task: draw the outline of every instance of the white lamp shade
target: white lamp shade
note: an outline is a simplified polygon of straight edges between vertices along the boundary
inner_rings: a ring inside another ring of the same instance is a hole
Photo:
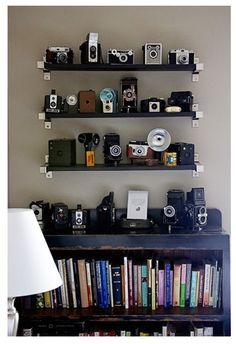
[[[32,209],[10,208],[8,211],[8,297],[13,297],[30,295],[52,290],[62,285],[62,281],[50,251]]]

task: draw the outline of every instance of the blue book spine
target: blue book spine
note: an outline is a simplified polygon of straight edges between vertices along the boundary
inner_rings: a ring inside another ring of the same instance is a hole
[[[101,277],[102,295],[103,302],[102,304],[102,308],[108,308],[108,294],[107,281],[107,277],[106,262],[105,260],[101,260],[100,262],[101,272]]]
[[[112,279],[113,291],[114,305],[117,306],[121,306],[122,304],[122,293],[121,276],[121,269],[118,265],[118,267],[112,267]]]
[[[103,306],[103,299],[102,288],[101,273],[100,260],[99,260],[95,262],[96,270],[96,274],[97,290],[98,306],[101,307]]]
[[[195,304],[196,299],[196,295],[197,279],[197,271],[192,271],[191,280],[190,298],[190,307],[196,307],[196,302]]]
[[[143,307],[147,307],[148,305],[148,287],[147,283],[148,275],[148,270],[146,265],[142,265],[141,268],[141,278],[142,296],[142,305]]]
[[[165,275],[165,282],[164,286],[165,286],[164,290],[165,300],[165,304],[164,302],[165,307],[170,307],[171,305],[171,272],[170,274],[171,268],[171,264],[169,263],[165,263],[164,271]]]

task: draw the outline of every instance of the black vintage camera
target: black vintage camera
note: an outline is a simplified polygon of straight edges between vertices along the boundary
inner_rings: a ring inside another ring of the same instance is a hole
[[[175,225],[180,226],[184,225],[185,215],[184,211],[185,209],[185,198],[184,191],[180,190],[172,189],[174,190],[169,190],[167,193],[167,205],[164,207],[163,212],[163,223],[169,225]]]
[[[94,166],[95,162],[94,159],[94,151],[92,151],[92,148],[96,148],[98,145],[100,141],[100,136],[96,133],[81,133],[80,135],[79,133],[78,140],[79,142],[84,144],[85,152],[85,163],[87,167]]]
[[[132,112],[137,112],[138,99],[137,98],[137,78],[125,78],[121,80],[121,87],[122,103],[121,112],[127,113]]]
[[[98,205],[96,209],[98,226],[99,226],[99,230],[109,231],[114,226],[116,219],[115,209],[114,198],[114,192],[110,192],[108,196],[104,197],[101,203],[101,204]]]
[[[51,205],[52,213],[52,221],[54,229],[58,229],[62,230],[64,229],[68,229],[69,220],[68,215],[68,207],[66,204],[62,203],[55,203]]]
[[[174,50],[170,50],[168,54],[168,63],[171,64],[194,64],[194,53],[192,50],[180,49],[176,49]]]
[[[133,64],[134,62],[134,54],[133,50],[123,50],[109,49],[107,52],[107,63],[110,64]]]
[[[84,64],[96,63],[98,64],[102,62],[101,46],[99,42],[98,44],[98,33],[89,33],[87,36],[87,40],[82,44],[80,45],[81,55],[81,63]]]
[[[191,112],[192,110],[193,100],[193,96],[191,91],[179,91],[177,92],[171,92],[171,96],[168,99],[168,104],[171,106],[179,106],[183,112]]]
[[[153,97],[151,98],[142,100],[140,103],[141,105],[141,112],[163,112],[165,111],[165,107],[166,103],[164,99],[160,98],[160,99]]]
[[[192,188],[191,192],[187,192],[186,209],[186,223],[188,228],[195,230],[200,230],[207,225],[207,215],[208,217],[205,198],[204,192],[204,188]]]
[[[72,64],[73,62],[73,50],[67,47],[49,47],[46,51],[46,62],[56,64]]]
[[[45,231],[49,227],[50,223],[51,213],[49,203],[42,200],[38,201],[33,201],[29,204],[29,208],[30,208],[33,210],[40,227],[43,230],[41,231]]]
[[[61,113],[63,110],[63,106],[62,97],[57,95],[55,89],[52,89],[50,95],[46,95],[45,98],[44,109],[45,113]]]
[[[193,165],[194,163],[194,144],[181,142],[178,142],[174,144],[170,144],[170,145],[167,150],[169,152],[176,152],[177,154],[177,165]]]
[[[120,137],[118,134],[114,133],[104,134],[104,163],[106,164],[110,164],[117,165],[122,159],[122,151],[120,145]]]
[[[83,207],[79,204],[77,205],[77,209],[71,209],[70,212],[70,226],[72,229],[73,230],[84,230],[87,228],[88,220],[88,215],[87,210],[81,208]]]

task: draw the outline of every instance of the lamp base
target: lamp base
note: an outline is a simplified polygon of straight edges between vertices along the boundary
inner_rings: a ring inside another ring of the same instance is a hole
[[[8,298],[8,336],[16,336],[17,334],[18,325],[19,321],[19,315],[14,305],[15,298]]]

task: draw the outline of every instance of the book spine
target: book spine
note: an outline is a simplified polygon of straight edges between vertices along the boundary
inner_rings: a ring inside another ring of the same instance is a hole
[[[60,260],[62,261],[63,279],[65,294],[66,309],[67,308],[69,308],[69,303],[68,286],[68,280],[67,275],[66,264],[66,260],[64,259]]]
[[[198,304],[198,306],[202,306],[203,302],[203,297],[204,281],[204,268],[200,268],[199,286]]]
[[[219,282],[218,293],[218,297],[217,308],[221,308],[222,306],[222,268],[219,268]]]
[[[181,273],[180,290],[180,307],[185,307],[186,297],[186,279],[187,265],[183,263],[181,266]]]
[[[110,295],[110,305],[113,309],[114,305],[114,298],[113,289],[112,274],[112,267],[110,263],[109,266],[109,279]]]
[[[147,265],[142,265],[141,268],[142,287],[142,305],[143,307],[147,307],[148,305],[148,298],[147,300],[148,294],[148,287],[147,282],[148,276]]]
[[[79,277],[77,261],[74,260],[73,263],[74,270],[75,284],[77,300],[77,307],[80,307],[81,305],[80,287],[79,278]]]
[[[92,287],[93,301],[93,305],[96,306],[98,305],[97,288],[96,276],[96,272],[95,261],[93,258],[90,263],[90,269],[91,277]]]
[[[173,292],[173,306],[180,306],[180,290],[181,272],[181,265],[179,264],[174,264],[174,275]]]
[[[198,305],[199,292],[200,280],[200,271],[197,271],[196,282],[196,288],[195,303],[195,307],[199,306]]]
[[[97,290],[98,302],[98,306],[101,307],[102,307],[103,303],[103,299],[102,286],[101,275],[101,271],[100,260],[96,260],[98,261],[95,261],[96,271]]]
[[[47,308],[51,308],[51,304],[50,293],[51,292],[48,291],[44,292],[44,307]]]
[[[106,275],[107,289],[107,298],[108,306],[112,305],[111,304],[110,286],[109,270],[109,262],[107,259],[105,262],[106,271]]]
[[[170,270],[170,305],[173,306],[173,270]]]
[[[147,281],[147,292],[148,294],[147,299],[147,303],[148,307],[151,307],[152,303],[152,259],[147,259],[147,272],[148,276]]]
[[[88,296],[87,280],[86,271],[86,266],[85,259],[79,259],[77,262],[78,266],[79,280],[80,284],[81,298],[81,306],[82,308],[86,308],[89,307]]]
[[[128,280],[128,261],[127,257],[124,257],[124,290],[125,294],[124,292],[125,298],[125,309],[129,309],[129,297]]]
[[[138,293],[138,307],[141,307],[142,305],[142,284],[141,269],[141,265],[138,265],[137,277],[138,291],[137,289]]]
[[[171,305],[171,289],[170,280],[171,278],[170,273],[170,269],[171,267],[169,262],[167,263],[165,263],[164,268],[165,275],[164,278],[164,288],[165,292],[164,297],[164,306],[166,307],[170,307]]]
[[[220,276],[219,271],[218,269],[216,276],[216,287],[215,298],[213,302],[213,308],[217,308],[218,297],[219,293],[219,274]]]
[[[100,262],[101,272],[101,279],[102,291],[102,295],[103,301],[102,308],[108,308],[108,297],[107,280],[106,262],[105,260],[101,260]]]
[[[121,267],[117,266],[113,266],[112,269],[112,281],[113,287],[114,305],[117,306],[121,306],[122,304],[122,293],[121,276]]]
[[[159,291],[159,262],[160,261],[156,260],[155,272],[156,278],[156,288],[155,286],[156,290],[156,308],[158,307]]]
[[[185,303],[188,308],[190,305],[190,294],[191,282],[191,278],[192,264],[190,263],[189,262],[186,266],[186,294]]]
[[[161,306],[165,305],[164,304],[164,270],[159,270],[159,287],[158,296],[159,296],[158,300],[158,304]]]
[[[133,289],[134,293],[133,291],[134,302],[134,306],[137,306],[138,304],[138,267],[137,265],[133,265],[133,287],[134,287]]]
[[[132,307],[133,305],[133,266],[132,259],[128,259],[128,281],[129,297],[129,306]]]
[[[208,306],[213,306],[213,281],[214,271],[215,267],[211,265],[210,276],[210,281],[209,286],[210,284],[209,291],[209,302]]]
[[[152,295],[151,302],[151,308],[152,310],[156,310],[156,269],[154,268],[152,268],[151,273],[151,297]]]
[[[121,278],[122,294],[122,305],[125,306],[125,279],[124,268],[124,264],[121,264]]]
[[[212,304],[213,308],[217,308],[215,307],[216,305],[216,300],[217,296],[216,292],[217,286],[217,272],[218,266],[218,262],[217,260],[214,267],[213,280],[213,284],[212,299]]]
[[[195,307],[196,294],[196,290],[197,276],[197,271],[192,271],[191,283],[190,296],[190,307]]]
[[[88,298],[88,302],[89,306],[93,306],[93,302],[92,289],[91,272],[90,271],[90,262],[86,261],[86,270],[87,284]]]
[[[73,307],[73,303],[72,288],[72,279],[71,272],[69,264],[69,259],[67,259],[65,260],[66,266],[67,282],[68,293],[69,303],[69,307]]]
[[[77,304],[76,286],[75,281],[75,276],[73,260],[71,257],[69,260],[69,264],[71,272],[71,276],[72,290],[73,307],[76,308],[77,308],[78,305]]]
[[[203,307],[208,307],[209,305],[209,295],[210,283],[210,279],[211,265],[209,264],[205,264],[204,282],[203,301]]]

